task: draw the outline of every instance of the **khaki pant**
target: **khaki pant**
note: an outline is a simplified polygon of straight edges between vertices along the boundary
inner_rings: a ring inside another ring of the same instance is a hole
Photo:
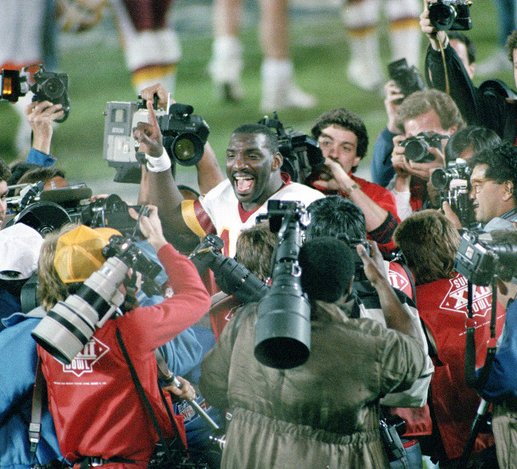
[[[496,450],[498,462],[500,469],[510,469],[517,468],[517,411],[514,407],[510,408],[504,403],[494,405],[492,421],[492,427],[496,445]]]

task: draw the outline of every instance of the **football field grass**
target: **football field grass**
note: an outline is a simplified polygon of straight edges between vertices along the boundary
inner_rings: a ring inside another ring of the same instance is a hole
[[[106,19],[101,25],[82,35],[61,34],[58,40],[60,45],[59,70],[69,74],[71,110],[68,120],[56,127],[52,149],[69,179],[75,182],[100,183],[105,186],[97,189],[110,193],[118,193],[122,187],[110,183],[115,171],[102,159],[104,118],[103,113],[106,101],[130,101],[135,99],[116,33],[110,21]],[[310,110],[292,110],[279,112],[279,118],[285,125],[308,134],[312,123],[320,113],[333,107],[344,106],[357,113],[365,120],[370,136],[370,154],[377,134],[385,124],[383,97],[378,93],[364,92],[347,81],[345,71],[349,53],[340,15],[338,9],[327,7],[312,11],[293,8],[291,31],[292,55],[295,63],[297,83],[304,89],[317,97],[319,106]],[[210,126],[210,140],[221,163],[230,132],[240,124],[258,121],[263,115],[259,112],[260,90],[259,70],[262,57],[257,43],[256,24],[256,10],[248,5],[247,20],[242,35],[245,54],[244,86],[247,95],[239,104],[222,103],[215,96],[206,69],[211,50],[210,1],[177,0],[173,17],[179,32],[183,49],[183,58],[178,68],[175,98],[178,102],[194,105],[194,114],[202,115]],[[476,0],[471,9],[474,26],[468,33],[476,44],[478,61],[487,58],[496,46],[497,22],[492,0]],[[7,102],[0,102],[0,156],[10,162],[17,157],[13,143],[18,116]],[[387,36],[384,28],[381,32],[384,65],[390,61]],[[193,169],[179,167],[178,180],[193,174]],[[513,86],[512,73],[508,72],[497,76]],[[365,171],[368,166],[368,156],[360,165]],[[423,47],[428,45],[423,38]]]

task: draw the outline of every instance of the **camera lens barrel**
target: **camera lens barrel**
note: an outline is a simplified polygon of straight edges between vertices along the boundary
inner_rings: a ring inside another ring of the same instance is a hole
[[[95,272],[85,281],[76,294],[68,296],[66,300],[58,302],[47,314],[33,331],[32,335],[36,342],[62,363],[70,364],[86,345],[94,333],[97,326],[102,319],[107,320],[123,301],[125,296],[117,289],[126,277],[129,267],[119,259],[114,257],[108,259],[99,270]]]

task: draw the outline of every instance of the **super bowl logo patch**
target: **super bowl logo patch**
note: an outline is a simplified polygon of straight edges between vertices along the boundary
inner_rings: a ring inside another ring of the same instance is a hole
[[[449,290],[443,299],[440,305],[440,309],[460,313],[467,316],[468,293],[467,284],[468,283],[467,279],[462,276],[458,276],[450,280],[450,286]],[[491,291],[489,287],[484,287],[476,286],[473,297],[472,308],[474,316],[485,317],[490,310],[491,306]]]
[[[71,363],[67,365],[63,365],[63,372],[67,373],[71,373],[79,377],[87,373],[91,373],[96,362],[109,351],[109,347],[104,344],[94,337],[89,341],[85,346],[81,352],[73,359]]]

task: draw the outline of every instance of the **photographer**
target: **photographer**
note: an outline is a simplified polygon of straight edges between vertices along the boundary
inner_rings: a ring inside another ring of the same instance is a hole
[[[120,290],[130,308],[125,314],[109,319],[94,331],[84,350],[66,366],[47,351],[38,347],[49,396],[49,405],[63,455],[79,468],[108,464],[112,467],[125,467],[146,468],[158,438],[141,399],[136,391],[129,367],[122,354],[125,347],[163,432],[169,439],[175,434],[159,390],[155,349],[170,340],[199,319],[209,309],[209,298],[193,264],[167,243],[163,235],[156,207],[150,207],[149,216],[140,216],[140,230],[157,252],[169,278],[169,286],[175,292],[158,305],[132,308],[132,288]],[[80,225],[70,230],[62,232],[41,256],[38,273],[40,284],[38,290],[42,306],[55,316],[54,310],[78,288],[80,293],[83,283],[99,273],[104,260],[103,250],[114,231],[106,228],[93,229]],[[182,389],[171,386],[166,388],[180,398],[192,398],[194,393],[188,382],[180,378]],[[40,345],[43,321],[50,317],[49,312],[38,326]],[[183,438],[181,420],[177,420],[181,432],[175,436]],[[131,215],[136,218],[136,212],[131,210]]]
[[[209,401],[218,407],[228,409],[232,416],[228,426],[222,464],[225,469],[319,467],[323,463],[329,467],[388,467],[388,462],[379,433],[379,400],[385,393],[407,389],[425,370],[425,354],[411,327],[402,321],[400,331],[390,330],[370,319],[349,319],[351,306],[350,295],[353,278],[353,257],[350,248],[343,242],[334,238],[326,237],[307,242],[300,249],[301,284],[311,303],[311,349],[309,359],[303,364],[291,369],[277,369],[263,365],[254,356],[255,324],[260,303],[251,303],[240,310],[225,328],[218,343],[205,359],[202,366],[201,390]],[[377,290],[385,290],[394,302],[396,298],[383,274],[382,255],[373,243],[373,257],[369,258],[361,246],[357,251],[364,263],[366,274]],[[333,360],[338,349],[344,351],[345,359]]]
[[[430,86],[448,92],[457,104],[466,121],[470,124],[485,126],[496,131],[500,137],[509,142],[513,143],[517,135],[517,129],[515,123],[517,112],[517,108],[514,103],[515,93],[503,83],[484,82],[479,87],[475,87],[461,60],[450,44],[447,30],[438,30],[429,17],[429,8],[426,1],[426,6],[420,17],[420,27],[429,39],[430,44],[426,57],[426,67],[428,79]],[[507,49],[510,62],[514,63],[515,52],[517,48],[517,31],[515,31],[507,38]],[[431,5],[437,1],[430,1]],[[514,98],[509,101],[505,98]]]
[[[475,220],[473,205],[470,195],[470,180],[471,168],[469,164],[473,156],[482,151],[496,147],[501,144],[501,140],[495,131],[485,127],[473,126],[467,126],[451,136],[445,148],[446,168],[440,168],[433,172],[427,186],[430,198],[434,198],[433,205],[440,208],[457,229],[473,227]]]
[[[377,184],[387,187],[395,174],[391,159],[391,154],[393,150],[393,138],[401,133],[401,130],[397,116],[400,105],[412,92],[425,89],[424,79],[416,69],[404,67],[393,74],[394,78],[389,80],[385,85],[384,90],[385,97],[384,102],[387,118],[387,124],[377,137],[374,147],[371,167],[372,179]],[[475,67],[475,50],[473,45],[466,35],[459,32],[450,32],[451,38],[450,43],[462,61],[466,70],[473,74]],[[404,89],[408,88],[409,92]]]
[[[513,251],[513,256],[508,257],[500,262],[506,273],[498,273],[497,285],[498,291],[498,300],[506,309],[506,315],[503,332],[498,342],[495,357],[487,381],[480,391],[481,397],[493,403],[492,427],[495,439],[497,456],[499,467],[504,468],[516,467],[517,461],[517,449],[515,445],[516,432],[515,421],[517,417],[517,383],[515,370],[517,366],[517,274],[516,270],[517,238],[517,230],[496,230],[491,233],[492,240],[501,245],[510,246]]]
[[[454,270],[455,255],[461,240],[458,232],[445,216],[436,210],[423,210],[413,214],[401,223],[395,233],[395,240],[415,278],[417,294],[417,307],[429,338],[429,353],[435,365],[435,371],[432,377],[428,401],[432,420],[432,433],[419,439],[424,453],[430,456],[442,466],[447,467],[461,457],[469,436],[471,426],[480,402],[476,392],[465,383],[465,320],[467,316],[468,295],[467,278]],[[475,360],[478,367],[485,359],[490,331],[491,293],[489,287],[475,286],[473,296],[473,308],[477,323],[475,331],[476,352]],[[473,453],[478,455],[483,450],[493,445],[491,435],[478,434]],[[504,316],[504,309],[497,307],[497,336],[501,333],[501,320]]]
[[[163,100],[163,90],[157,85],[142,91],[142,98],[146,99],[150,117],[150,124],[140,122],[132,134],[140,146],[138,150],[145,153],[147,161],[146,168],[142,172],[139,200],[156,204],[160,210],[165,235],[180,251],[189,252],[197,245],[199,238],[209,233],[216,234],[225,240],[225,255],[234,256],[236,240],[241,229],[254,225],[257,216],[266,212],[268,199],[291,200],[300,200],[307,204],[324,195],[319,192],[299,183],[291,182],[288,175],[281,172],[282,156],[279,150],[277,137],[274,131],[264,125],[254,124],[240,126],[232,133],[226,153],[226,178],[195,201],[184,201],[170,170],[170,160],[166,153],[162,144],[162,137],[152,104],[155,93]],[[207,159],[205,154],[201,161]],[[216,161],[213,155],[211,161]]]
[[[315,188],[326,194],[338,194],[351,200],[362,210],[365,216],[367,230],[369,239],[375,240],[386,258],[394,247],[392,240],[392,234],[399,221],[395,199],[389,191],[382,187],[354,175],[361,161],[366,155],[368,144],[368,136],[366,128],[360,117],[344,108],[336,108],[320,115],[311,130],[313,136],[317,139],[325,160],[325,169],[319,174],[314,175],[310,183]]]
[[[395,196],[399,218],[404,219],[412,213],[425,207],[428,202],[426,184],[431,174],[434,169],[445,165],[444,148],[448,138],[457,131],[464,127],[464,122],[458,109],[451,97],[440,91],[432,89],[428,89],[413,93],[404,100],[398,110],[397,117],[398,127],[402,130],[402,134],[396,135],[393,139],[391,161],[396,174],[388,186]],[[416,155],[410,155],[408,149],[409,141],[416,150]],[[384,160],[387,156],[376,152],[373,158],[380,158]],[[384,151],[388,151],[391,147],[385,146]]]
[[[21,288],[36,270],[43,240],[41,234],[21,222],[0,231],[0,308],[0,381],[2,385],[0,396],[0,468],[30,469],[36,467],[44,467],[56,469],[64,467],[66,462],[61,455],[53,422],[45,402],[41,402],[41,427],[39,433],[39,442],[32,452],[29,437],[29,425],[32,420],[32,394],[35,382],[37,357],[36,344],[31,336],[31,331],[41,319],[37,312],[22,315],[20,307]]]
[[[473,203],[476,221],[481,223],[484,231],[490,231],[498,227],[511,227],[511,222],[517,227],[517,148],[509,143],[504,143],[494,148],[485,150],[475,155],[471,161],[472,172],[470,177],[471,191],[470,195]]]

